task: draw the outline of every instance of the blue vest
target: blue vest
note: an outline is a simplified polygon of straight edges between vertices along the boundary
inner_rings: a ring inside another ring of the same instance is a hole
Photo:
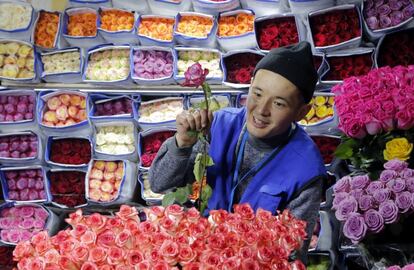
[[[275,213],[277,209],[281,209],[285,207],[288,202],[293,199],[293,196],[304,187],[314,178],[326,174],[326,170],[318,149],[311,139],[301,127],[297,126],[289,141],[272,160],[271,160],[252,177],[248,185],[241,198],[240,203],[249,203],[255,211],[260,207]],[[208,182],[213,189],[213,193],[208,203],[208,207],[207,211],[213,209],[223,209],[227,210],[231,204],[232,193],[236,189],[232,185],[236,157],[235,156],[236,147],[246,119],[246,109],[227,108],[220,111],[215,114],[211,129],[210,155],[214,161],[215,165],[208,167],[207,174],[207,178]]]

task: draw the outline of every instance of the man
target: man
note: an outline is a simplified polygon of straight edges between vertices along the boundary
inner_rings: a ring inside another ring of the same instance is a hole
[[[194,181],[192,174],[197,144],[197,138],[188,135],[188,131],[205,129],[211,122],[209,151],[215,165],[208,168],[207,179],[214,192],[208,203],[208,209],[222,209],[231,210],[234,204],[247,202],[255,209],[262,208],[273,212],[289,208],[295,216],[308,222],[307,230],[308,238],[303,248],[303,255],[306,253],[318,213],[320,201],[322,181],[326,171],[318,149],[310,138],[296,122],[302,119],[308,112],[310,108],[309,102],[312,98],[317,80],[317,75],[313,65],[313,58],[309,43],[303,42],[287,47],[274,49],[257,64],[249,91],[246,108],[239,109],[233,108],[224,109],[212,115],[207,116],[205,111],[184,112],[177,116],[177,134],[163,144],[149,172],[149,181],[154,192],[161,192],[171,188],[184,185],[189,181]]]

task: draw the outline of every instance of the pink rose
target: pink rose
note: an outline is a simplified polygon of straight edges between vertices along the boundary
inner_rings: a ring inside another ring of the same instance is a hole
[[[368,133],[368,134],[373,135],[377,134],[382,132],[382,127],[381,122],[374,118],[371,121],[365,124],[365,127]]]
[[[350,120],[345,127],[345,133],[350,137],[354,138],[361,139],[366,136],[366,132],[365,127],[362,123],[356,120]]]
[[[197,87],[201,86],[204,82],[209,71],[206,69],[203,70],[202,66],[197,62],[188,68],[186,72],[184,73],[185,77],[185,81],[183,84],[183,86]]]
[[[90,249],[89,254],[89,261],[96,263],[100,263],[104,261],[106,258],[107,254],[106,249],[105,249],[101,247],[97,247]]]
[[[409,114],[410,113],[406,110],[402,110],[404,111],[398,111],[396,115],[398,129],[408,130],[409,129],[412,127],[413,127],[414,121],[413,116]]]
[[[75,261],[79,263],[84,262],[88,259],[89,254],[89,250],[88,246],[84,245],[81,245],[77,247],[71,252],[72,257]]]
[[[144,261],[144,256],[141,252],[140,250],[130,250],[127,255],[127,260],[129,265],[131,266],[138,265],[142,262]]]

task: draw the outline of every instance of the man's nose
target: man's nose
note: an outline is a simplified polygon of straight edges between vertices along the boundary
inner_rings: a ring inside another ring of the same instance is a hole
[[[268,100],[263,100],[259,102],[257,106],[257,110],[256,110],[260,115],[265,116],[269,116],[270,114],[270,110],[271,102]]]

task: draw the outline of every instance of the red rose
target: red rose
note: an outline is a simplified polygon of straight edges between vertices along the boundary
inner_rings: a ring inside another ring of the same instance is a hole
[[[237,72],[236,76],[236,80],[240,83],[246,84],[250,83],[251,78],[251,74],[246,68],[242,68]]]
[[[145,154],[147,153],[144,154],[141,156],[141,160],[142,166],[146,167],[150,167],[152,163],[152,158],[150,154]]]

